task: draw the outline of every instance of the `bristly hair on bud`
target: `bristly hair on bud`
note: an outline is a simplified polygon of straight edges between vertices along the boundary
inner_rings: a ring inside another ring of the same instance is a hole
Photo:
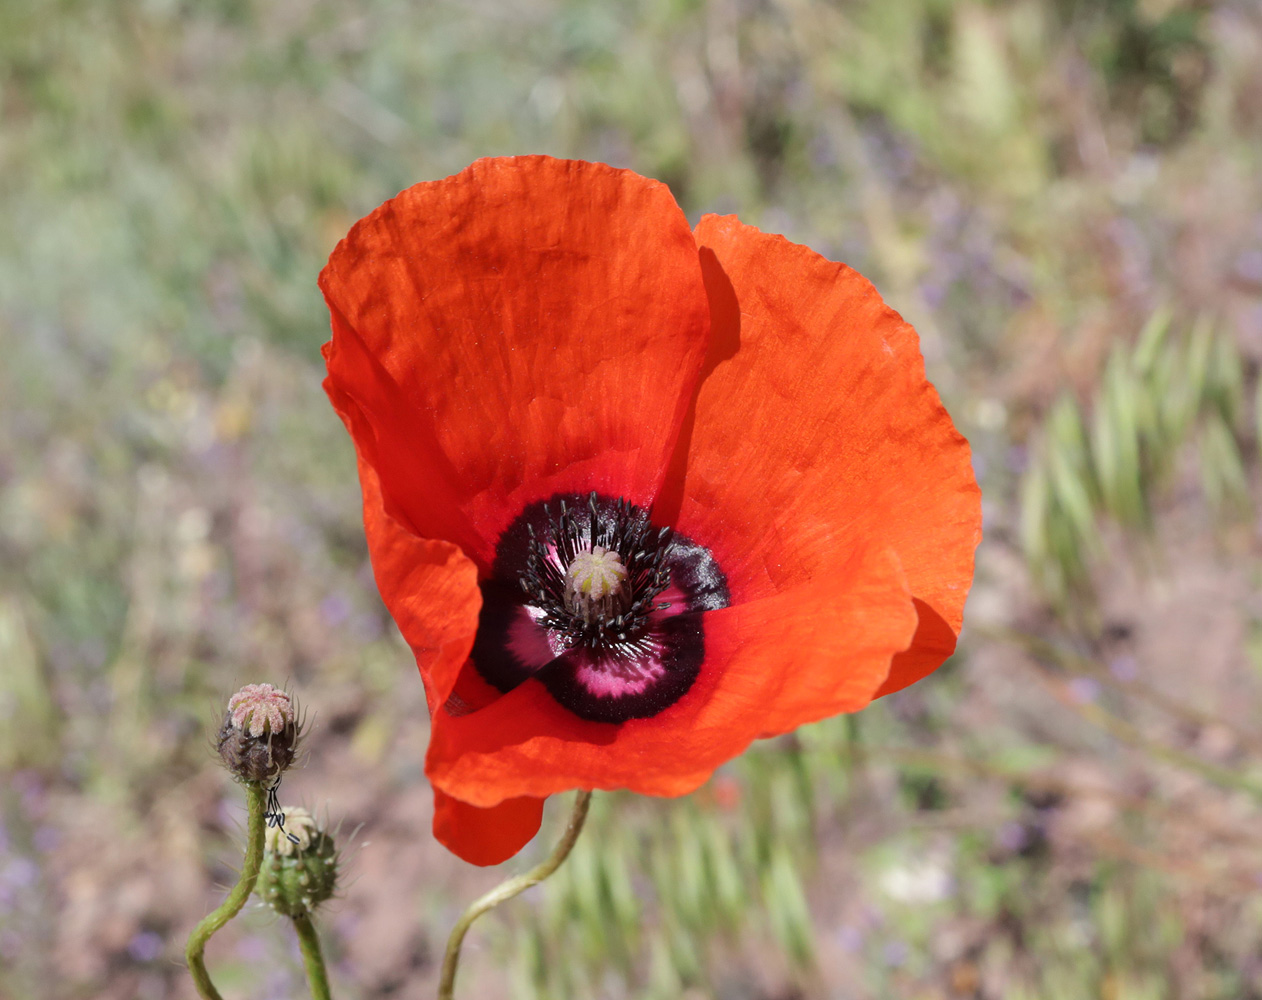
[[[308,811],[299,807],[285,807],[283,825],[267,830],[263,863],[254,891],[275,911],[286,916],[295,917],[309,913],[334,894],[341,861],[333,836],[321,829]]]
[[[295,698],[285,691],[267,683],[246,685],[231,697],[216,740],[216,749],[225,766],[241,780],[274,787],[281,775],[293,762],[302,727]]]

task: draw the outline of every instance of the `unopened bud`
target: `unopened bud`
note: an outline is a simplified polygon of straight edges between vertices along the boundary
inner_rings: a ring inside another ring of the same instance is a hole
[[[319,829],[307,809],[286,806],[283,826],[269,828],[266,832],[264,861],[255,887],[256,893],[279,914],[293,917],[308,913],[334,894],[340,859],[332,836]]]
[[[217,750],[225,765],[236,775],[245,781],[272,784],[293,761],[299,731],[291,696],[269,683],[246,685],[231,697],[217,740]]]

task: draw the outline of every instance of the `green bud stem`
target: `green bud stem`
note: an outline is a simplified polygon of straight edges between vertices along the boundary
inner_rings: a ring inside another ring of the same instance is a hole
[[[438,993],[438,1000],[452,1000],[461,947],[466,934],[473,923],[482,914],[544,880],[556,871],[569,855],[585,823],[592,792],[581,789],[577,794],[564,836],[547,859],[526,873],[508,879],[472,903],[458,920],[449,938],[443,964]]]
[[[240,911],[252,892],[262,863],[264,848],[266,792],[260,782],[245,782],[248,813],[246,850],[239,880],[222,904],[199,923],[190,936],[186,949],[187,963],[199,994],[205,1000],[223,1000],[211,980],[205,965],[204,950],[209,939]]]
[[[303,913],[292,918],[297,933],[311,993],[313,1000],[332,1000],[326,969],[318,936],[309,914]]]

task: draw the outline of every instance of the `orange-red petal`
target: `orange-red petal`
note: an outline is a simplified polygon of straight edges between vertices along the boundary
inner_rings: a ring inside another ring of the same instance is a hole
[[[320,279],[333,320],[333,338],[326,351],[331,386],[360,417],[350,423],[357,448],[380,476],[386,512],[413,534],[456,542],[486,573],[497,537],[527,503],[560,492],[597,490],[647,506],[656,494],[707,345],[709,318],[696,247],[685,218],[664,184],[603,165],[537,156],[480,160],[452,178],[411,187],[361,221],[337,247]]]
[[[522,797],[506,800],[490,808],[481,808],[464,803],[434,788],[434,805],[433,832],[437,840],[462,859],[476,865],[487,866],[501,863],[516,854],[537,833],[541,823],[544,802],[542,798]]]
[[[698,680],[683,698],[656,716],[614,724],[584,721],[560,706],[538,680],[531,679],[479,711],[456,717],[441,709],[434,717],[426,769],[435,786],[469,803],[486,807],[516,796],[544,796],[569,788],[626,788],[649,795],[681,795],[698,787],[720,764],[742,752],[754,738],[867,704],[886,678],[892,655],[906,648],[916,628],[916,616],[898,560],[891,551],[860,546],[831,575],[755,601],[705,613],[706,657]]]
[[[705,216],[696,229],[713,306],[713,344],[693,410],[687,416],[669,478],[656,508],[688,535],[712,549],[728,577],[734,602],[754,600],[833,575],[855,546],[889,547],[898,554],[922,622],[914,644],[895,661],[880,694],[899,689],[934,669],[953,649],[973,571],[973,554],[980,537],[980,500],[966,440],[957,432],[925,374],[916,334],[856,271],[728,217]]]
[[[397,523],[384,509],[378,475],[362,451],[358,461],[366,538],[379,594],[414,654],[424,684],[430,714],[448,699],[467,661],[475,637],[481,603],[476,566],[451,542],[416,537]],[[352,432],[360,414],[334,386],[325,383],[334,407]]]

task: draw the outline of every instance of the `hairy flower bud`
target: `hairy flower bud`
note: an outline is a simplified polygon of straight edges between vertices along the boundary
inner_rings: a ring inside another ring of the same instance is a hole
[[[332,896],[336,888],[339,860],[334,838],[318,828],[314,819],[306,809],[287,806],[283,811],[284,824],[267,829],[264,859],[255,888],[256,893],[278,913],[292,917],[307,913]]]
[[[232,696],[216,741],[218,753],[227,767],[242,780],[271,785],[293,761],[299,730],[291,696],[269,683],[247,685]]]

